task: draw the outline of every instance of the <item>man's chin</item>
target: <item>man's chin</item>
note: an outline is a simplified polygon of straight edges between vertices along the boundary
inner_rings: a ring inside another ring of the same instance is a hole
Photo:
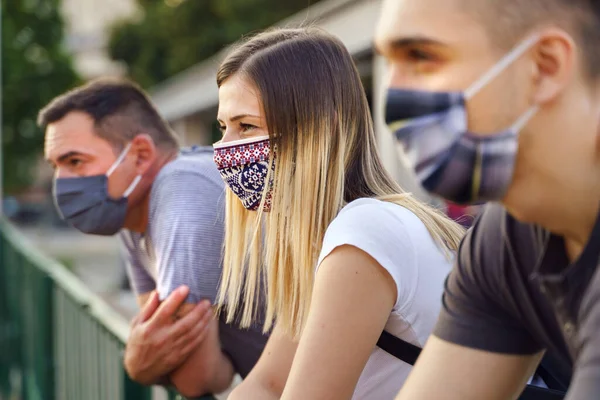
[[[536,223],[536,218],[539,214],[540,206],[539,202],[529,186],[514,182],[509,188],[503,199],[502,198],[501,203],[507,210],[511,216],[524,223]]]

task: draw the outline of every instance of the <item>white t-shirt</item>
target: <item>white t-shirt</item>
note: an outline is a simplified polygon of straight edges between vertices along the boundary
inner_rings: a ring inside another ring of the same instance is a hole
[[[317,266],[338,246],[352,245],[367,253],[389,272],[396,284],[398,296],[385,327],[385,331],[422,348],[433,329],[440,310],[444,281],[451,268],[452,260],[448,260],[432,238],[424,224],[409,210],[396,204],[367,198],[353,201],[343,208],[327,229]],[[360,377],[352,399],[385,400],[394,398],[409,374],[411,366],[389,354],[380,348],[375,347]]]

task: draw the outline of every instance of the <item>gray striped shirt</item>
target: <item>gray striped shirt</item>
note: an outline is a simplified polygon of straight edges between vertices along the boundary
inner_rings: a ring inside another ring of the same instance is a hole
[[[224,236],[224,184],[212,159],[212,148],[204,147],[183,150],[177,158],[163,167],[156,177],[150,192],[148,225],[144,234],[123,230],[120,235],[125,250],[127,269],[133,289],[138,295],[156,289],[162,301],[174,290],[184,284],[191,288],[187,302],[195,303],[203,299],[215,300],[221,275],[222,251]],[[257,360],[264,347],[267,337],[261,333],[261,326],[246,330],[220,322],[220,333],[222,348],[231,358],[238,372],[244,377]]]

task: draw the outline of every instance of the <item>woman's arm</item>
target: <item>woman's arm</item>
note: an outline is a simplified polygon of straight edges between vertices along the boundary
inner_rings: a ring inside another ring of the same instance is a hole
[[[276,327],[271,335],[259,360],[245,380],[233,390],[228,399],[231,400],[266,400],[279,399],[285,386],[296,350],[297,344],[284,334]]]
[[[349,244],[334,249],[321,263],[316,277],[310,313],[299,344],[282,398],[287,399],[305,399],[318,400],[349,399],[384,327],[397,298],[397,290],[393,278],[381,265],[365,252]]]

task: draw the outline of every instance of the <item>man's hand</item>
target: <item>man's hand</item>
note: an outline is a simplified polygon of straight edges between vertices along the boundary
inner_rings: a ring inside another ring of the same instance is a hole
[[[184,302],[189,292],[189,288],[182,286],[173,292],[161,303],[157,293],[154,291],[138,316],[133,319],[129,338],[126,347],[124,361],[125,369],[133,380],[146,385],[158,383],[163,379],[174,369],[183,363],[192,352],[202,341],[207,333],[207,328],[212,317],[209,301],[202,301],[184,316],[178,319],[177,312]]]

